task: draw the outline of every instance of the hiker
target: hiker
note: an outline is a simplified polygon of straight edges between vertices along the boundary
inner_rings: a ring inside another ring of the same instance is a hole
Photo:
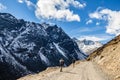
[[[62,72],[62,68],[64,65],[64,60],[62,58],[59,60],[60,66],[60,72]]]
[[[75,67],[75,61],[77,61],[73,58],[72,60],[73,68]]]

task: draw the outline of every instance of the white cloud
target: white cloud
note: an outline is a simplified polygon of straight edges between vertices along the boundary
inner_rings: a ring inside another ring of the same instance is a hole
[[[91,19],[87,21],[86,24],[94,23],[93,22]]]
[[[106,33],[118,35],[120,34],[120,11],[113,11],[109,9],[100,9],[102,10],[98,10],[93,13],[89,14],[89,17],[92,18],[99,19],[100,20],[104,20],[108,22],[108,24],[106,26]]]
[[[25,1],[28,7],[29,6],[35,6],[35,4],[34,4],[30,1],[29,0],[25,0]]]
[[[25,1],[23,0],[18,0],[19,3],[23,3]]]
[[[32,7],[31,6],[35,7],[35,3],[34,5],[30,0],[18,0],[19,3],[24,3],[25,2],[28,7]]]
[[[0,4],[0,11],[7,9],[7,7],[1,3]]]
[[[91,18],[102,19],[100,14],[97,12],[93,12],[95,13],[90,13],[89,16]]]
[[[99,25],[101,24],[98,22],[96,22],[97,27]]]
[[[59,20],[74,21],[80,21],[80,16],[78,14],[74,14],[72,10],[68,9],[71,7],[69,6],[74,6],[76,8],[83,8],[87,5],[84,3],[83,4],[79,2],[76,0],[38,0],[37,4],[35,5],[37,6],[36,9],[35,13],[37,17],[37,18],[42,19],[40,18],[45,19],[52,19]]]
[[[112,38],[112,36],[107,36],[109,35],[103,36],[104,35],[99,35],[99,37],[90,35],[86,36],[82,36],[77,39],[81,40],[85,40],[84,39],[88,40],[97,41],[104,41],[108,40]]]

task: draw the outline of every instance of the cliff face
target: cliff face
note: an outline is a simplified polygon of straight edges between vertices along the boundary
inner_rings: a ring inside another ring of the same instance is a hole
[[[102,66],[103,69],[109,74],[113,76],[114,76],[115,79],[118,80],[120,79],[120,52],[119,54],[120,50],[120,35],[116,37],[115,38],[106,44],[102,47],[93,52],[89,57],[88,60],[91,60],[97,63]]]
[[[86,55],[80,51],[76,43],[60,28],[57,25],[41,24],[36,23],[32,22],[28,22],[21,19],[17,19],[13,16],[11,14],[5,13],[0,13],[0,80],[13,80],[19,77],[32,73],[36,73],[41,71],[45,69],[50,66],[58,66],[59,64],[59,59],[63,58],[65,60],[65,64],[66,66],[70,64],[71,63],[73,58],[74,58],[77,60],[86,58]]]

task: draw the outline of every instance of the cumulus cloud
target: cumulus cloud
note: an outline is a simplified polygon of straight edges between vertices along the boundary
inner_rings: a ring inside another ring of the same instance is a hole
[[[79,2],[76,0],[38,0],[37,4],[35,5],[37,6],[36,9],[35,13],[37,17],[37,18],[42,19],[40,18],[45,19],[52,19],[59,20],[74,21],[80,21],[80,16],[78,14],[74,14],[72,10],[69,9],[71,5],[72,6],[76,8],[83,8],[87,5],[84,3],[83,4]]]
[[[87,21],[86,24],[94,23],[93,22],[91,19]]]
[[[89,14],[89,17],[92,18],[99,19],[100,20],[104,20],[108,22],[108,24],[106,26],[106,33],[118,35],[120,34],[120,11],[113,11],[109,9],[100,9],[102,10],[97,10],[94,12]]]
[[[0,4],[0,11],[7,9],[7,7],[1,3]]]

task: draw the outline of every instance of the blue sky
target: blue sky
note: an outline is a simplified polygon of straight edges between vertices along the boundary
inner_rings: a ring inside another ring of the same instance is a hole
[[[84,39],[84,38],[92,40],[99,41],[103,43],[105,43],[110,40],[114,37],[120,34],[120,0],[0,0],[0,12],[3,12],[10,13],[19,19],[23,19],[27,21],[31,21],[39,23],[45,22],[49,23],[56,24],[60,27],[62,27],[65,32],[71,37],[75,37],[79,39]]]

